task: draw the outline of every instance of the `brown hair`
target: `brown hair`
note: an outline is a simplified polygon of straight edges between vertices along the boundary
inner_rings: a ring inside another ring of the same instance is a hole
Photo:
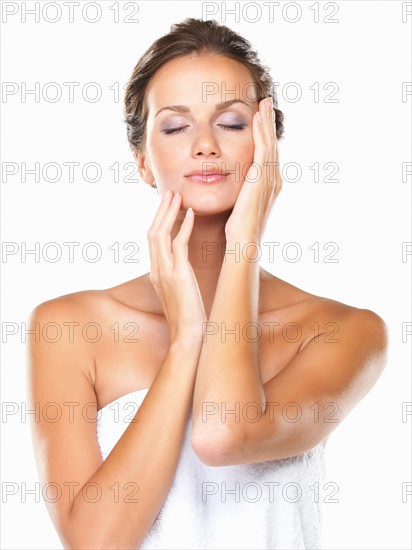
[[[132,150],[143,152],[147,117],[146,91],[150,80],[161,66],[173,59],[192,54],[200,54],[208,53],[219,54],[243,63],[251,72],[256,88],[258,101],[270,95],[273,100],[276,117],[276,133],[278,141],[283,137],[284,129],[283,123],[284,115],[277,107],[277,96],[275,90],[271,86],[272,82],[267,67],[261,64],[257,54],[252,48],[250,42],[232,30],[214,20],[206,20],[191,18],[187,18],[183,21],[172,25],[169,33],[157,39],[141,57],[137,63],[127,84],[124,100],[125,104],[124,114],[127,127],[127,137]]]

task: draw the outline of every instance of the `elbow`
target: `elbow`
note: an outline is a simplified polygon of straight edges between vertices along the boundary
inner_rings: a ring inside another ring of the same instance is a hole
[[[65,550],[103,550],[101,549],[110,550],[121,550],[125,548],[125,545],[119,541],[117,535],[110,538],[100,536],[96,533],[91,535],[91,532],[88,536],[78,537],[71,536],[69,541],[66,537],[66,539],[61,539]],[[140,544],[132,546],[134,548],[140,548]]]
[[[66,529],[63,534],[60,530],[59,535],[60,539],[65,550],[76,550],[81,548],[83,550],[95,550],[103,548],[114,548],[114,546],[107,543],[106,539],[102,539],[101,533],[96,533],[94,529],[92,529],[86,532],[83,529],[81,533],[73,525],[71,529]]]
[[[236,447],[231,436],[226,433],[222,434],[207,435],[197,432],[192,432],[191,439],[191,445],[194,452],[200,460],[200,461],[206,465],[215,467],[226,466],[234,464],[234,450]]]
[[[104,522],[98,522],[99,526],[92,524],[89,520],[84,522],[72,522],[63,529],[59,531],[59,537],[65,550],[121,550],[125,548],[139,548],[145,537],[146,533],[140,531],[139,535],[134,534],[134,537],[119,529],[109,526],[110,521]]]

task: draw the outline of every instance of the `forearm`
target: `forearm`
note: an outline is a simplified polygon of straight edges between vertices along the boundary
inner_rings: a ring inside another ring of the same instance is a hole
[[[96,502],[88,502],[83,498],[82,491],[78,491],[72,507],[68,524],[66,544],[71,548],[136,548],[140,545],[153,523],[169,491],[176,469],[192,399],[195,376],[201,345],[181,346],[172,344],[167,353],[157,376],[134,418],[102,465],[88,481],[97,484],[101,491],[101,498]],[[119,487],[119,497],[115,499],[113,487]],[[132,488],[138,488],[137,492]]]
[[[213,304],[203,342],[198,368],[194,393],[193,416],[194,422],[193,439],[215,441],[217,433],[226,438],[241,429],[242,417],[239,413],[246,403],[255,402],[257,406],[264,407],[265,397],[260,375],[259,354],[256,328],[258,320],[259,290],[259,263],[247,260],[245,244],[250,244],[253,240],[243,240],[237,243],[240,254],[232,255],[228,251],[236,250],[236,241],[228,240],[226,247],[226,256],[222,266]],[[248,249],[250,257],[254,257],[255,248],[251,245]],[[236,410],[236,414],[229,413]]]

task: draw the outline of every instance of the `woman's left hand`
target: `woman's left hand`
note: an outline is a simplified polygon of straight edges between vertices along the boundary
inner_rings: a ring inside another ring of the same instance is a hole
[[[283,183],[280,173],[279,166],[278,141],[276,135],[276,121],[271,97],[260,100],[258,111],[253,115],[252,124],[253,139],[255,145],[253,162],[248,171],[231,214],[226,223],[225,229],[226,237],[232,241],[241,240],[252,240],[259,243],[263,233],[270,211]],[[261,121],[257,118],[260,113]]]

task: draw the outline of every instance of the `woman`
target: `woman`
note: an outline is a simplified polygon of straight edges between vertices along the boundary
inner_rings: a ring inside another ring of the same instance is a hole
[[[386,325],[377,314],[306,292],[263,270],[256,259],[267,220],[282,185],[277,144],[283,133],[283,118],[268,73],[244,38],[214,21],[187,19],[155,42],[138,62],[126,89],[125,108],[128,138],[144,182],[156,188],[162,200],[148,232],[151,272],[109,289],[69,294],[41,304],[32,312],[31,325],[39,327],[43,338],[30,344],[30,401],[39,402],[42,412],[52,403],[62,411],[57,421],[44,414],[33,427],[34,448],[41,479],[56,491],[56,498],[47,500],[49,512],[65,548],[319,548],[324,444],[332,431],[375,384],[385,365]],[[50,322],[69,328],[57,342],[43,336]],[[98,332],[98,338],[90,337],[90,323]]]

